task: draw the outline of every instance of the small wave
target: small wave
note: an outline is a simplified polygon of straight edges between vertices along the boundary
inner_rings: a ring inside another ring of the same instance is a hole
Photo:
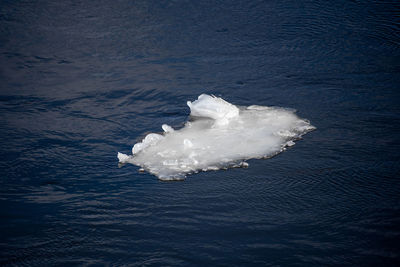
[[[164,134],[150,133],[140,142],[134,145],[132,149],[132,155],[118,153],[119,163],[130,163],[141,167],[145,170],[155,175],[161,180],[182,180],[189,174],[201,171],[214,170],[231,167],[247,167],[248,165],[245,161],[252,158],[267,158],[282,152],[286,147],[294,145],[294,141],[306,133],[315,129],[307,120],[299,118],[292,109],[261,106],[238,107],[218,97],[202,94],[195,102],[186,102],[190,108],[192,120],[186,122],[182,129],[176,130],[167,124],[162,125]]]

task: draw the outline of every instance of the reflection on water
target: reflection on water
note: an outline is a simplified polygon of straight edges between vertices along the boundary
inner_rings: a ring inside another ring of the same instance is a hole
[[[258,264],[290,265],[295,262],[304,265],[386,265],[398,261],[399,211],[398,151],[399,113],[398,98],[399,42],[398,3],[394,1],[337,1],[327,4],[321,1],[290,2],[286,1],[170,1],[64,2],[3,1],[0,5],[0,177],[0,236],[0,264],[32,265],[87,264],[233,265]],[[197,174],[183,183],[160,183],[151,175],[138,172],[135,166],[118,168],[114,154],[141,140],[148,132],[159,132],[163,123],[180,129],[190,113],[182,103],[203,93],[214,94],[238,105],[247,106],[254,104],[295,108],[300,116],[310,119],[318,129],[285,153],[268,160],[250,161],[251,168]]]

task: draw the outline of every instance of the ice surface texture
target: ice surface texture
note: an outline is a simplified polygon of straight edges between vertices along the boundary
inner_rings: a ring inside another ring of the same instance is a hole
[[[150,133],[142,141],[133,146],[131,157],[122,153],[118,153],[119,163],[130,163],[140,166],[149,172],[155,175],[161,180],[182,180],[188,174],[200,171],[213,170],[230,167],[244,167],[249,165],[244,161],[253,158],[267,158],[283,151],[285,147],[294,145],[294,141],[315,128],[307,120],[297,117],[293,110],[283,108],[260,106],[238,107],[218,97],[201,94],[195,102],[186,102],[190,108],[193,120],[187,122],[182,129],[175,130],[169,125],[162,124],[163,134]]]

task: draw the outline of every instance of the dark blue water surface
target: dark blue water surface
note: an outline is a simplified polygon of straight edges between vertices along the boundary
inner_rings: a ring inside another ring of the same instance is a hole
[[[400,123],[400,5],[398,1],[182,1],[4,1],[0,5],[0,265],[171,265],[274,265],[278,266],[347,265],[396,265],[400,260],[400,147],[399,143]],[[178,128],[188,119],[189,111],[185,101],[195,99],[202,93],[216,94],[237,105],[263,105],[296,108],[299,116],[309,119],[317,128],[289,150],[271,159],[249,161],[250,168],[198,173],[187,177],[184,182],[160,182],[155,176],[139,172],[135,165],[118,168],[117,151],[129,153],[132,145],[149,132],[160,132],[163,122]]]

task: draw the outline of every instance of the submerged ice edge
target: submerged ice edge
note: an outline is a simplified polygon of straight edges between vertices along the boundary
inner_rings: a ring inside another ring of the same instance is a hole
[[[310,122],[295,115],[293,110],[281,108],[261,106],[238,107],[218,97],[201,94],[195,102],[186,102],[191,111],[190,115],[195,119],[186,122],[182,129],[176,130],[167,124],[161,125],[164,133],[160,134],[154,133],[148,134],[142,141],[135,144],[132,149],[132,155],[128,155],[118,152],[119,163],[130,163],[141,167],[141,170],[145,170],[155,175],[161,180],[183,180],[187,175],[201,171],[215,170],[236,167],[248,167],[246,160],[254,158],[268,158],[280,153],[290,146],[295,145],[294,141],[301,138],[306,133],[315,129]]]

